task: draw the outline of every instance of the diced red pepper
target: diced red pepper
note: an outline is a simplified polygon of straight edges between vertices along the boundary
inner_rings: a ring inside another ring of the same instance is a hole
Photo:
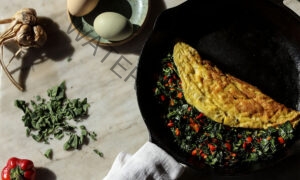
[[[230,151],[231,151],[232,147],[230,143],[228,142],[227,141],[224,145],[227,150]]]
[[[190,123],[190,127],[197,133],[199,132],[200,128],[199,124],[195,123],[191,124]]]
[[[161,101],[165,101],[166,97],[163,95],[160,96]]]
[[[208,146],[211,152],[212,152],[216,151],[217,147],[216,145],[209,143]]]
[[[259,144],[262,140],[262,139],[261,137],[256,140]]]
[[[247,136],[249,137],[246,137],[245,141],[242,146],[244,150],[245,149],[249,149],[248,148],[252,141],[253,140],[251,136]]]
[[[202,152],[201,154],[200,152],[200,156],[204,159],[208,158],[207,157],[207,155],[206,154]]]
[[[233,157],[236,157],[237,155],[237,154],[233,152],[234,153],[229,154]]]
[[[200,125],[197,123],[191,118],[189,119],[190,125],[190,127],[197,133],[198,133],[200,129]]]
[[[170,106],[174,106],[175,104],[174,99],[170,99]]]
[[[180,131],[177,127],[175,130],[175,135],[178,136],[180,135]]]
[[[194,124],[195,123],[193,119],[194,118],[189,118],[189,122],[190,124]]]
[[[181,99],[183,97],[183,93],[181,92],[180,91],[177,95],[177,97]]]
[[[169,122],[167,124],[168,127],[173,127],[174,125],[173,121],[171,120],[169,120]]]
[[[283,137],[279,137],[277,138],[279,143],[282,144],[286,143],[285,142],[284,138]]]
[[[248,144],[245,142],[244,142],[242,146],[244,150],[245,149],[246,149]]]
[[[168,62],[170,63],[167,63],[168,67],[172,68],[173,67],[172,63]]]
[[[198,153],[198,149],[193,149],[195,150],[192,150],[191,154],[192,156],[196,156]]]
[[[200,119],[205,115],[203,113],[199,113],[199,114],[196,118],[196,119]]]
[[[173,79],[176,80],[177,78],[177,76],[175,75],[173,75]]]
[[[245,139],[245,142],[249,144],[250,143],[251,143],[253,139],[251,138],[253,137],[249,136]]]

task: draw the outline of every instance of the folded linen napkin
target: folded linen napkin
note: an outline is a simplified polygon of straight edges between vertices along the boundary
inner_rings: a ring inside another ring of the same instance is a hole
[[[179,163],[172,157],[163,150],[156,145],[150,142],[146,142],[135,154],[131,155],[123,152],[119,153],[114,162],[110,170],[104,179],[105,180],[150,180],[148,179],[155,180],[173,180],[178,178],[182,174],[184,170],[184,166]]]

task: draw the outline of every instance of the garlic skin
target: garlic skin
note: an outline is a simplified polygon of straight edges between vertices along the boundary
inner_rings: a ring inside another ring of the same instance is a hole
[[[105,12],[100,14],[94,19],[94,23],[93,24],[95,32],[100,36],[110,41],[120,41],[125,39],[132,35],[133,31],[133,26],[132,24],[127,18],[120,14],[115,12]]]
[[[99,1],[100,0],[67,0],[67,8],[70,14],[78,17],[86,15],[92,11],[97,5]]]

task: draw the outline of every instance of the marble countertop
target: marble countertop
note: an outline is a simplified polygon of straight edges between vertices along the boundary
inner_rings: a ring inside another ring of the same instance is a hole
[[[26,91],[22,92],[15,88],[1,69],[0,74],[0,145],[0,165],[4,167],[7,160],[13,156],[31,159],[38,168],[38,177],[45,180],[92,179],[102,179],[108,172],[116,156],[120,152],[134,153],[149,139],[147,130],[139,111],[134,87],[135,79],[135,69],[137,65],[140,51],[153,26],[156,17],[164,10],[180,4],[186,0],[160,0],[151,2],[151,9],[148,20],[142,32],[127,44],[116,47],[98,47],[88,41],[74,30],[69,21],[66,8],[66,1],[29,0],[25,1],[19,0],[10,0],[2,3],[2,9],[0,13],[0,19],[10,18],[15,12],[24,7],[30,7],[36,9],[38,16],[45,19],[48,40],[44,47],[39,49],[30,49],[20,57],[13,60],[9,67],[14,78],[26,86]],[[63,151],[63,142],[53,140],[49,145],[36,142],[30,138],[26,137],[26,130],[21,119],[23,112],[14,106],[14,100],[19,99],[29,101],[38,95],[47,98],[46,90],[59,84],[63,81],[66,82],[68,98],[87,98],[90,106],[88,119],[82,122],[88,129],[97,132],[97,141],[92,141],[80,150],[68,151]],[[17,49],[12,45],[8,44],[4,49],[3,57],[6,63]],[[300,15],[300,2],[296,0],[286,0],[284,3]],[[53,160],[45,158],[44,153],[49,147],[53,149]],[[199,176],[191,170],[184,174],[191,179]],[[103,159],[94,153],[94,148],[104,153]],[[4,32],[9,25],[0,24],[0,32]],[[259,173],[249,176],[249,179],[261,175]],[[203,179],[219,179],[214,177],[203,177]],[[300,164],[299,152],[296,160]],[[300,179],[300,174],[296,171],[296,176]]]

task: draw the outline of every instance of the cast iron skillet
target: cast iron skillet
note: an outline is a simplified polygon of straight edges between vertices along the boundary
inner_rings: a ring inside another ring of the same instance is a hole
[[[182,152],[173,141],[171,133],[165,126],[164,120],[161,119],[159,106],[153,95],[154,80],[153,75],[160,70],[160,60],[165,56],[167,52],[171,52],[175,42],[179,40],[183,40],[197,49],[202,56],[210,60],[222,70],[231,74],[258,87],[265,93],[289,107],[300,110],[300,20],[298,16],[286,7],[285,7],[281,1],[272,0],[254,0],[238,1],[234,0],[220,1],[206,0],[208,1],[193,0],[189,0],[178,6],[164,11],[157,19],[155,26],[152,33],[144,46],[140,57],[137,71],[136,86],[139,107],[142,115],[150,134],[151,140],[180,162],[203,172],[210,171],[209,167],[205,166],[190,158],[189,155]],[[232,174],[236,174],[253,171],[264,167],[271,162],[261,162],[245,169],[241,168],[237,170],[219,169],[215,169],[218,173]]]

